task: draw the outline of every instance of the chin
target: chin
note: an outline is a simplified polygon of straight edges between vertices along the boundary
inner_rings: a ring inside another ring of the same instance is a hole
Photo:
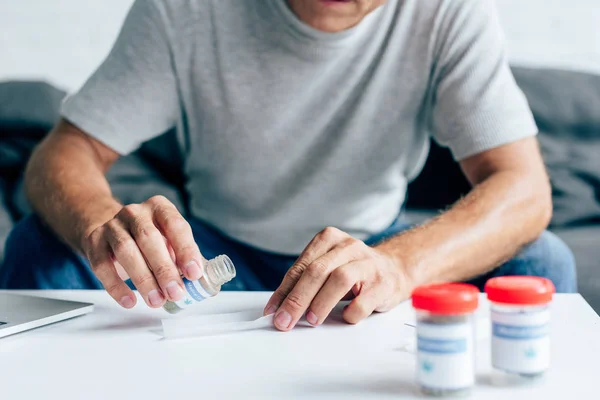
[[[317,4],[322,8],[329,9],[330,11],[347,12],[352,12],[364,16],[386,2],[386,0],[300,0],[309,3],[313,3]]]
[[[304,22],[319,30],[330,32],[341,31],[359,23],[366,15],[385,2],[385,0],[287,0],[292,7]]]

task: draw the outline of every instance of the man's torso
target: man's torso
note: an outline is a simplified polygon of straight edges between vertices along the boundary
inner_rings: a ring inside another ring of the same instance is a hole
[[[323,227],[333,225],[361,239],[384,229],[395,219],[404,200],[407,179],[420,170],[428,149],[426,118],[428,89],[432,58],[432,39],[436,7],[420,7],[417,1],[390,1],[352,30],[336,34],[324,34],[301,24],[281,0],[252,1],[164,1],[164,14],[172,42],[174,64],[185,119],[182,142],[186,144],[188,188],[192,196],[192,213],[241,241],[275,252],[297,253]]]

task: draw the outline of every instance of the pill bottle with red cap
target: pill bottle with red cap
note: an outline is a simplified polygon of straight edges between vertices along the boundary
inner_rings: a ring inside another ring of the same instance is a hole
[[[451,396],[467,394],[471,391],[475,381],[474,335],[475,326],[473,313],[477,310],[479,291],[474,285],[451,283],[449,284],[437,284],[418,287],[412,294],[412,302],[417,314],[417,382],[423,394],[434,396]]]
[[[491,318],[492,328],[491,355],[493,367],[503,373],[527,379],[541,377],[550,365],[550,305],[555,289],[553,283],[545,278],[525,276],[495,277],[486,282],[485,291],[491,304]]]

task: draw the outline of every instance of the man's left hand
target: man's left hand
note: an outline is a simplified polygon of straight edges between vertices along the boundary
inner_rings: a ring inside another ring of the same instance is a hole
[[[332,310],[341,300],[353,299],[343,312],[343,319],[354,325],[374,312],[388,311],[400,302],[409,297],[412,287],[400,260],[381,250],[368,246],[363,242],[335,228],[327,228],[316,235],[287,273],[278,289],[274,293],[265,307],[265,314],[276,313],[274,321],[276,328],[283,331],[290,331],[306,311],[306,321],[315,326],[322,324]]]

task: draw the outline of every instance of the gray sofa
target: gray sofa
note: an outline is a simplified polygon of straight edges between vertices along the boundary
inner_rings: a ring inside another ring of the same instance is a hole
[[[574,252],[577,261],[579,290],[596,311],[600,313],[600,77],[576,72],[514,68],[515,77],[528,98],[540,128],[540,142],[553,185],[554,215],[550,229],[566,241]],[[23,191],[22,173],[32,149],[50,129],[57,119],[60,101],[66,94],[47,84],[38,82],[9,82],[0,84],[0,263],[3,255],[3,244],[10,229],[19,219],[31,212]],[[185,213],[187,209],[187,201],[179,166],[181,161],[172,131],[149,142],[134,154],[121,158],[109,172],[108,178],[116,196],[126,203],[142,201],[155,194],[162,194],[173,201]],[[432,143],[432,149],[423,173],[409,186],[407,208],[409,217],[418,222],[433,215],[454,202],[470,188],[448,151]]]

